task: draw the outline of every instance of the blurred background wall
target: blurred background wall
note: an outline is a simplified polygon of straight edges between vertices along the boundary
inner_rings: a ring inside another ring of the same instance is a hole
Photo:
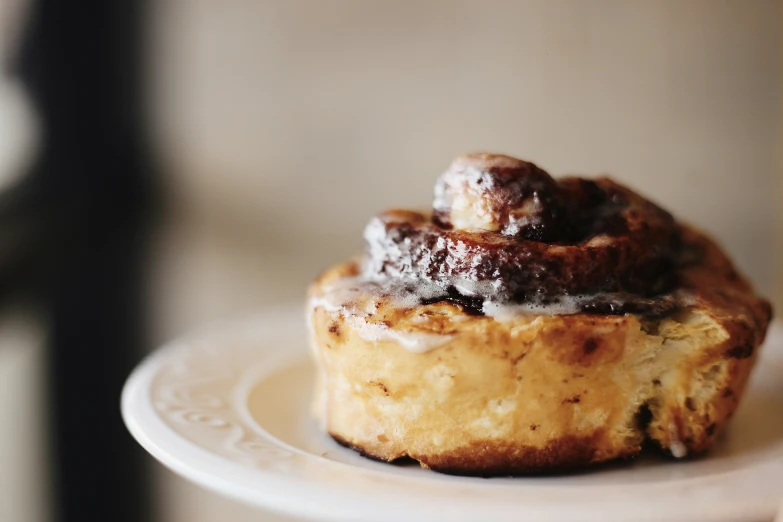
[[[781,2],[771,1],[609,1],[369,2],[342,0],[321,2],[168,0],[154,4],[151,56],[153,102],[159,148],[180,210],[223,228],[226,235],[248,234],[242,239],[308,273],[361,247],[360,232],[368,217],[383,207],[428,205],[434,179],[459,152],[481,149],[505,152],[535,161],[553,173],[607,173],[647,194],[679,216],[715,234],[755,282],[771,294],[780,277],[781,109]],[[274,288],[281,295],[302,293],[300,288]]]
[[[320,269],[361,249],[361,230],[370,216],[385,207],[427,206],[435,177],[461,152],[483,149],[507,153],[534,161],[552,173],[608,174],[646,194],[678,216],[714,234],[763,293],[783,304],[783,1],[658,0],[647,2],[566,0],[367,2],[356,0],[159,0],[148,3],[145,31],[148,112],[166,198],[165,217],[155,234],[148,310],[154,344],[201,323],[300,299],[310,278]],[[250,509],[210,495],[157,468],[155,482],[160,520],[193,522],[271,520]],[[11,445],[36,451],[23,432]],[[2,423],[19,413],[0,411]]]

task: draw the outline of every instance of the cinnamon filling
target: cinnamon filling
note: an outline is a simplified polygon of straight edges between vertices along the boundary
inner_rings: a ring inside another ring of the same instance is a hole
[[[365,231],[366,248],[362,276],[373,281],[390,281],[414,289],[426,285],[428,295],[421,302],[448,300],[460,305],[469,313],[487,313],[487,303],[512,306],[545,307],[566,303],[579,312],[616,315],[628,313],[662,316],[678,307],[674,295],[677,266],[693,256],[693,251],[682,244],[678,225],[670,214],[637,194],[607,178],[592,180],[570,177],[555,180],[534,164],[501,155],[475,154],[458,158],[437,182],[432,213],[390,210],[371,220]],[[440,289],[441,294],[433,296],[432,288]]]

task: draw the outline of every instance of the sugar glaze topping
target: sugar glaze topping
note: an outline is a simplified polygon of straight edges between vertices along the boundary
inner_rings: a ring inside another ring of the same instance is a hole
[[[458,305],[467,313],[505,320],[522,314],[561,315],[584,313],[611,315],[636,314],[654,317],[664,316],[683,304],[682,296],[674,292],[677,267],[693,255],[681,240],[678,226],[670,214],[630,190],[606,178],[592,180],[570,177],[556,180],[534,164],[506,156],[480,153],[458,157],[436,183],[432,213],[390,209],[371,220],[364,231],[365,251],[359,275],[334,282],[319,296],[317,305],[346,316],[366,340],[393,340],[413,351],[425,351],[448,341],[448,336],[396,331],[389,326],[371,321],[373,299],[391,299],[401,309],[445,300]]]

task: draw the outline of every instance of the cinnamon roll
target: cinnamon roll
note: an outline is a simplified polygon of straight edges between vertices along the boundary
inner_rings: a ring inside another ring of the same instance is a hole
[[[677,459],[709,449],[737,407],[771,318],[771,304],[756,295],[719,247],[704,234],[675,220],[668,212],[611,179],[553,178],[536,165],[503,155],[475,154],[458,157],[436,183],[432,211],[389,210],[372,219],[365,230],[365,255],[330,268],[309,289],[310,344],[320,373],[314,410],[334,440],[384,462],[409,457],[438,472],[484,476],[534,473],[573,469],[637,455],[648,442]]]

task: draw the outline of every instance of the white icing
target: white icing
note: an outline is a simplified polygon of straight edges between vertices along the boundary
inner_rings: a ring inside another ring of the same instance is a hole
[[[383,220],[378,217],[373,217],[364,229],[364,237],[367,250],[367,254],[365,257],[366,262],[371,263],[375,260],[379,260],[386,259],[387,255],[396,257],[400,257],[402,253],[399,247],[395,242],[386,240],[386,226]],[[380,272],[381,265],[377,267],[367,267],[373,272]]]
[[[504,228],[503,233],[507,235],[515,235],[526,226],[534,222],[542,209],[542,203],[535,194],[522,201],[518,207],[505,209],[501,208],[507,202],[491,197],[499,188],[495,177],[487,171],[472,165],[466,165],[457,160],[439,178],[436,183],[432,208],[437,212],[448,213],[451,225],[458,230],[479,230],[497,232]],[[504,223],[500,220],[502,213],[507,216],[508,222]]]
[[[695,306],[699,304],[699,300],[697,296],[692,292],[688,290],[678,290],[673,293],[677,299],[680,306],[686,307],[690,307]]]
[[[538,221],[534,216],[542,212],[542,205],[536,194],[525,200],[519,208],[511,210],[508,217],[509,223],[505,226],[504,234],[514,236],[518,234],[526,227]]]
[[[452,286],[461,294],[467,296],[471,296],[491,295],[495,293],[499,285],[499,281],[478,281],[457,277],[450,278],[450,286]]]
[[[415,353],[421,353],[442,345],[450,340],[451,336],[415,330],[419,325],[424,326],[431,319],[424,314],[411,317],[414,330],[402,330],[368,320],[378,309],[378,303],[382,300],[387,301],[394,307],[404,309],[414,308],[424,301],[445,296],[445,290],[430,281],[381,278],[372,279],[365,276],[339,278],[324,286],[320,295],[313,298],[310,304],[313,308],[320,307],[331,313],[341,313],[364,341],[392,341]],[[486,316],[502,321],[511,320],[520,315],[563,315],[579,313],[581,301],[588,296],[563,297],[557,302],[545,305],[529,303],[517,304],[505,304],[487,300],[483,302],[482,311]],[[493,294],[495,285],[491,282],[480,282],[454,279],[454,285],[461,294],[471,296]],[[450,319],[456,322],[465,320],[465,315],[456,315]]]
[[[412,309],[427,301],[445,297],[447,291],[430,281],[406,278],[372,278],[365,276],[340,278],[324,286],[320,294],[311,300],[311,308],[320,307],[330,313],[343,315],[363,339],[370,341],[392,341],[415,353],[421,353],[445,344],[452,336],[426,332],[426,325],[431,319],[425,314],[413,316],[407,329],[394,328],[380,322],[374,322],[371,318],[378,310],[379,303],[386,302],[398,309]],[[483,301],[481,310],[484,315],[499,321],[510,321],[525,315],[570,315],[580,313],[586,301],[600,299],[602,295],[574,295],[561,297],[545,304],[532,302],[518,303],[499,302],[489,299]],[[461,294],[468,296],[492,295],[496,293],[495,283],[488,281],[478,282],[454,277],[450,282]],[[692,295],[678,292],[674,296],[686,306],[692,305],[695,299]],[[455,322],[464,321],[467,316],[459,314],[448,319]],[[675,445],[671,452],[680,451],[680,446]]]
[[[500,321],[505,321],[512,320],[520,315],[569,315],[579,313],[583,301],[589,298],[593,299],[597,296],[583,296],[564,296],[554,302],[546,304],[526,303],[500,303],[489,300],[483,301],[482,312],[487,316],[492,317]]]
[[[382,299],[390,302],[396,308],[409,309],[418,306],[422,299],[434,298],[444,294],[443,290],[432,283],[422,281],[415,285],[411,282],[393,281],[381,279],[375,280],[358,276],[339,279],[324,286],[320,295],[313,298],[310,303],[311,308],[321,307],[328,312],[342,314],[363,340],[374,342],[391,341],[414,353],[422,353],[442,345],[450,340],[451,336],[422,331],[395,329],[383,323],[374,323],[367,319],[378,311],[378,302]],[[426,316],[417,316],[411,321],[415,324],[422,324],[429,320]]]
[[[679,438],[679,437],[676,425],[674,423],[670,423],[668,429],[669,427],[670,442],[669,449],[673,457],[679,459],[683,458],[687,456],[687,448],[683,442]]]
[[[448,335],[433,334],[428,332],[406,331],[391,328],[382,323],[371,323],[360,317],[352,315],[349,319],[351,325],[358,333],[361,338],[367,341],[374,342],[395,342],[407,350],[414,353],[423,353],[442,345],[451,340],[452,336]]]
[[[441,175],[436,183],[433,204],[435,211],[448,212],[452,226],[456,229],[467,229],[497,231],[500,227],[497,217],[497,212],[492,209],[490,200],[484,196],[494,189],[494,179],[487,173],[473,166],[453,165],[450,169]]]

